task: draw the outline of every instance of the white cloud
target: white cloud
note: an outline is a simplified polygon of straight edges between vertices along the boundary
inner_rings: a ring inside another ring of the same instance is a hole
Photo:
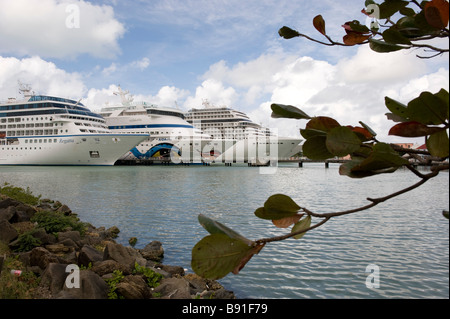
[[[2,41],[0,45],[0,53],[16,54],[21,56],[30,55],[38,55],[42,57],[61,58],[73,58],[81,54],[89,54],[96,57],[111,58],[120,53],[118,42],[125,32],[124,26],[114,16],[113,7],[95,5],[82,0],[75,1],[51,0],[0,0],[0,37]]]
[[[393,123],[384,116],[388,112],[383,97],[388,96],[406,103],[426,90],[436,92],[443,88],[449,88],[448,69],[442,68],[437,71],[430,68],[426,61],[418,59],[413,53],[400,52],[388,54],[376,54],[366,47],[359,47],[354,56],[342,58],[338,63],[333,64],[308,57],[300,57],[279,53],[262,55],[256,59],[230,66],[224,60],[212,65],[202,78],[204,82],[197,88],[195,96],[188,98],[188,102],[200,108],[202,98],[207,98],[215,105],[225,104],[246,111],[254,121],[277,128],[280,135],[299,136],[298,128],[305,126],[306,122],[282,119],[271,119],[270,103],[290,104],[299,107],[311,116],[319,115],[333,117],[343,125],[357,125],[362,121],[372,127],[379,135],[380,139],[393,139],[386,135]],[[226,103],[223,97],[232,92],[228,100],[235,103]],[[221,103],[213,98],[221,99]]]
[[[82,76],[78,73],[69,73],[59,68],[53,63],[45,61],[39,57],[35,57],[20,59],[9,57],[5,58],[0,56],[0,100],[4,100],[10,97],[18,97],[18,81],[31,85],[32,89],[38,94],[46,94],[70,98],[77,100],[83,97],[87,89],[83,83]]]
[[[149,104],[153,104],[164,107],[176,107],[177,101],[184,100],[189,93],[188,91],[176,88],[172,86],[163,86],[155,96],[138,94],[136,95],[128,88],[122,87],[122,90],[126,91],[130,91],[128,96],[133,98],[133,102],[145,102]],[[120,97],[114,94],[114,93],[118,92],[118,85],[112,84],[105,88],[97,89],[93,88],[88,91],[87,96],[83,101],[84,105],[88,106],[91,110],[98,111],[103,107],[108,106],[117,106],[121,105]]]
[[[183,106],[188,109],[196,107],[196,108],[201,107],[204,100],[207,100],[216,106],[220,106],[225,105],[230,106],[234,105],[237,99],[237,94],[234,88],[231,87],[225,88],[222,82],[214,79],[208,79],[203,82],[201,86],[197,87],[195,95],[187,98]]]

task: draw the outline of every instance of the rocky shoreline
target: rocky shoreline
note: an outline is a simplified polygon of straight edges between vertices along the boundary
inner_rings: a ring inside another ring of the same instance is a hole
[[[152,298],[167,299],[235,299],[234,293],[227,290],[218,282],[204,279],[194,274],[186,274],[183,267],[163,264],[164,250],[162,244],[157,241],[150,242],[142,250],[116,243],[115,239],[120,230],[115,226],[107,229],[82,223],[68,206],[49,200],[40,200],[36,206],[27,204],[4,195],[0,195],[0,244],[7,247],[7,253],[0,251],[0,278],[8,276],[0,284],[14,280],[21,280],[25,273],[35,276],[37,284],[32,288],[31,299],[148,299]],[[57,232],[47,231],[55,221],[54,215],[78,221],[77,227],[73,226]],[[20,276],[12,274],[5,264],[8,259],[18,261],[22,267]],[[83,225],[82,229],[78,229],[78,225]]]

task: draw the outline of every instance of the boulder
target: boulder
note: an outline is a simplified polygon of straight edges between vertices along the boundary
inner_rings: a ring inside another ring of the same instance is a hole
[[[6,243],[8,243],[18,237],[18,234],[14,227],[6,220],[0,220],[0,241],[2,241]]]
[[[94,265],[94,263],[99,262],[103,260],[103,253],[92,247],[88,245],[84,245],[81,249],[79,253],[78,260],[78,265],[87,267],[90,265],[88,264]]]
[[[79,231],[66,231],[64,232],[59,232],[58,235],[58,240],[59,242],[69,239],[76,243],[80,241],[81,240],[81,236]]]
[[[30,221],[30,220],[34,215],[36,213],[36,209],[34,207],[24,204],[20,203],[19,205],[15,206],[15,213],[13,217],[11,218],[11,222],[15,223],[19,222],[23,222]]]
[[[151,297],[151,291],[145,280],[141,276],[135,275],[129,275],[124,278],[121,282],[116,285],[116,289],[118,293],[126,299],[147,299]]]
[[[117,262],[113,260],[104,260],[93,265],[92,269],[90,269],[99,275],[99,276],[103,276],[107,274],[113,273],[114,270],[118,270],[122,272],[125,276],[131,273],[130,268],[126,266],[122,265]]]
[[[160,285],[154,289],[154,293],[160,293],[162,299],[191,299],[189,283],[186,279],[182,278],[168,278],[166,279],[162,279]]]
[[[152,241],[152,242],[146,245],[143,249],[139,250],[141,254],[145,259],[160,262],[164,255],[164,250],[162,246],[162,243],[158,241]]]
[[[108,297],[109,288],[105,281],[99,276],[91,270],[80,270],[79,276],[80,284],[79,282],[80,288],[70,288],[66,285],[63,285],[62,289],[59,293],[55,294],[55,298],[60,299],[107,299]]]
[[[9,221],[10,221],[15,214],[16,213],[16,209],[15,206],[8,206],[10,207],[1,208],[0,211],[0,221],[4,220]]]
[[[30,266],[39,266],[42,270],[46,269],[49,264],[52,263],[59,263],[59,260],[57,256],[51,253],[46,249],[42,247],[36,247],[31,250],[30,259]]]
[[[48,287],[52,295],[58,294],[63,288],[67,276],[66,269],[67,265],[63,264],[55,263],[49,263],[42,274],[41,279],[40,286],[44,287]]]
[[[103,256],[103,260],[113,260],[129,268],[130,270],[133,269],[137,258],[141,257],[142,258],[138,252],[130,247],[126,247],[120,244],[110,242],[106,245]]]

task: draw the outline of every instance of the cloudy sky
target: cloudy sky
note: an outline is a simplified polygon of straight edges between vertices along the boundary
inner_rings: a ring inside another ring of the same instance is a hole
[[[217,106],[226,105],[245,112],[256,122],[277,129],[280,135],[299,136],[298,130],[307,122],[270,118],[270,103],[293,104],[312,116],[321,115],[335,117],[342,125],[357,125],[361,120],[377,131],[380,139],[388,141],[405,141],[386,136],[393,123],[385,119],[384,97],[388,96],[406,103],[424,91],[438,92],[441,88],[449,89],[449,59],[447,55],[429,60],[417,59],[418,50],[378,55],[365,47],[325,47],[303,39],[284,40],[278,36],[279,27],[286,25],[318,38],[322,37],[312,26],[313,17],[321,13],[325,20],[328,34],[339,41],[345,33],[341,25],[347,21],[357,19],[364,23],[369,23],[360,11],[364,8],[364,0],[333,1],[329,0],[174,0],[126,1],[0,0],[0,100],[18,96],[17,80],[31,85],[36,93],[79,99],[92,110],[98,110],[108,102],[110,106],[120,101],[113,94],[118,85],[131,92],[136,100],[187,110],[194,107],[201,107],[204,99]],[[440,44],[448,47],[448,40]]]

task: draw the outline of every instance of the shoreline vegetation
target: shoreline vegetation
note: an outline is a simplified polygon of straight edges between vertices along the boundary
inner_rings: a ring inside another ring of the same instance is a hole
[[[116,226],[107,229],[82,222],[70,208],[59,202],[33,195],[29,189],[25,189],[5,183],[0,189],[0,299],[227,299],[236,299],[234,292],[225,289],[219,282],[204,279],[195,274],[185,272],[183,267],[163,264],[164,252],[161,241],[152,241],[142,249],[133,248],[137,238],[129,238],[130,246],[125,246],[114,241],[120,231]]]

